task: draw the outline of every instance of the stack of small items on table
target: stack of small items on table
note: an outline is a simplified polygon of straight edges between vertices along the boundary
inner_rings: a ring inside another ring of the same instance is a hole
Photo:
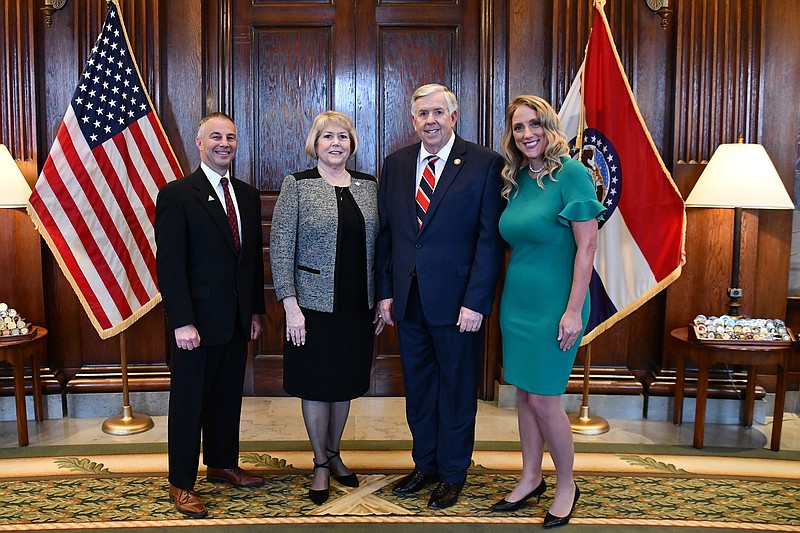
[[[0,302],[0,340],[7,340],[18,339],[31,334],[31,327],[22,316],[20,316],[16,309],[11,308],[5,303]]]
[[[783,321],[779,319],[755,319],[739,317],[732,317],[727,315],[707,317],[701,314],[696,317],[693,321],[694,328],[698,338],[704,340],[741,341],[757,341],[768,342],[773,341],[788,342],[793,340],[790,332]]]

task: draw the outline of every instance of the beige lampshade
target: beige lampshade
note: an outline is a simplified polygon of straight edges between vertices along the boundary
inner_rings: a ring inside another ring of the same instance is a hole
[[[752,209],[794,209],[794,205],[764,147],[759,144],[738,144],[721,144],[715,152],[685,202],[686,207],[734,208],[738,207]]]
[[[0,143],[0,208],[18,208],[25,207],[32,191],[6,146]]]

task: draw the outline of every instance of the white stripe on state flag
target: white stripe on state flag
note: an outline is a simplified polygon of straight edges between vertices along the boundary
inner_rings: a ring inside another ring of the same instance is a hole
[[[598,235],[598,249],[595,256],[594,267],[603,284],[609,298],[617,309],[622,309],[631,302],[635,301],[657,284],[649,265],[628,229],[622,213],[618,211],[606,221]]]
[[[582,101],[581,100],[581,83],[583,68],[583,63],[579,68],[558,114],[562,129],[568,141],[577,135],[579,130],[579,126],[585,127],[585,124],[581,125],[580,122]]]

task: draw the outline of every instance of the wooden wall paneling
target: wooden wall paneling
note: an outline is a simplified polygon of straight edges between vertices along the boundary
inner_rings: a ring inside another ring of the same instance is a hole
[[[37,88],[34,64],[36,45],[33,36],[33,32],[29,31],[39,13],[28,0],[6,0],[0,13],[0,24],[4,29],[0,42],[0,56],[4,65],[0,87],[0,143],[5,144],[14,158],[24,163],[19,165],[29,184],[35,183],[36,173],[35,163],[37,134],[35,124],[37,103],[34,97]]]
[[[199,165],[199,156],[195,141],[198,121],[207,113],[206,96],[209,87],[204,76],[205,71],[204,52],[207,47],[207,29],[204,23],[204,10],[197,9],[197,0],[172,0],[161,5],[160,14],[164,37],[164,51],[159,53],[161,73],[160,91],[152,91],[151,97],[158,102],[158,111],[164,128],[174,152],[184,173],[189,173]]]
[[[680,161],[707,161],[719,143],[735,142],[741,133],[747,142],[754,142],[759,126],[758,100],[761,86],[761,59],[763,51],[763,14],[759,0],[730,0],[722,3],[703,0],[683,1],[677,5],[674,23],[677,27],[677,53],[676,76],[677,81],[675,139],[676,159]]]
[[[797,187],[795,170],[798,157],[798,133],[800,129],[800,109],[796,103],[800,100],[800,85],[785,80],[795,80],[800,69],[800,36],[796,30],[800,25],[800,3],[788,1],[763,2],[764,16],[764,45],[762,63],[762,85],[759,111],[762,117],[758,139],[764,145],[791,196]],[[792,211],[761,211],[759,243],[755,308],[765,313],[770,312],[783,317],[781,304],[772,299],[783,297],[783,292],[774,288],[786,288],[791,251]],[[795,357],[790,367],[790,390],[797,390],[800,385],[800,358]],[[758,376],[767,390],[774,390],[774,376]],[[799,325],[790,323],[794,313],[786,309],[787,322],[796,332],[800,329]],[[769,266],[780,268],[777,272]],[[762,298],[772,300],[762,302]]]

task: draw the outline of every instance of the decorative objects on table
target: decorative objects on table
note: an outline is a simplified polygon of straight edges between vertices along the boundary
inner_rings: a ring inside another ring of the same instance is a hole
[[[791,345],[796,339],[791,331],[781,319],[774,319],[732,317],[727,315],[707,317],[701,314],[694,318],[691,330],[694,334],[695,339],[700,342],[711,342],[721,344],[765,344],[778,346],[783,345]]]
[[[731,284],[727,291],[730,300],[728,314],[731,318],[740,316],[739,308],[741,304],[742,290],[739,284],[739,272],[741,249],[742,209],[794,209],[794,205],[781,179],[763,146],[759,144],[745,144],[741,138],[738,144],[720,144],[684,203],[688,207],[735,208]]]
[[[21,316],[16,309],[9,307],[6,303],[0,302],[0,342],[6,341],[27,339],[32,337],[34,333],[34,327]]]

